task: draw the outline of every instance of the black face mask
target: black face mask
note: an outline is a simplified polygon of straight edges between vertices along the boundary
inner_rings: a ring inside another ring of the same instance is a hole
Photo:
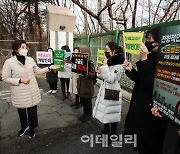
[[[110,57],[111,57],[110,52],[105,52],[105,55],[107,59]]]
[[[150,53],[155,46],[151,45],[156,41],[151,42],[147,41],[146,40],[145,45],[147,48]]]

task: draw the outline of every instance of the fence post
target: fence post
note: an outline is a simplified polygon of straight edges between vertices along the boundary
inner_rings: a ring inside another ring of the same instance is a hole
[[[87,42],[89,48],[90,46],[90,35],[87,36]]]
[[[120,44],[119,39],[119,30],[115,30],[115,42],[119,45]]]

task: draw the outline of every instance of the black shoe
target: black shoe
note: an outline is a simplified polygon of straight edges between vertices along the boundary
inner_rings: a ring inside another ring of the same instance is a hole
[[[108,145],[112,145],[111,135],[113,138],[113,135],[118,137],[117,141],[119,141],[119,137],[118,134],[113,132],[113,133],[110,134],[108,138]]]
[[[81,105],[80,103],[76,105],[75,108],[76,109],[78,109],[82,107],[82,103]]]
[[[80,116],[79,118],[80,122],[83,118],[84,120],[85,115],[84,114]]]
[[[102,130],[104,131],[97,135],[110,135],[110,130]]]
[[[20,136],[20,137],[24,135],[25,133],[29,128],[29,126],[25,127],[27,128],[23,128],[18,132],[18,136]]]
[[[66,96],[62,96],[61,100],[64,101],[66,98]]]
[[[73,107],[79,104],[76,102],[74,103],[69,106]]]
[[[82,122],[86,122],[91,119],[91,115],[86,115],[82,114],[84,115],[80,116],[79,120]]]
[[[35,137],[35,133],[34,129],[29,129],[29,137],[30,139]]]

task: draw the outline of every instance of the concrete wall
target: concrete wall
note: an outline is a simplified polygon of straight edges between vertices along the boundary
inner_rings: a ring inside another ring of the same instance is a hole
[[[73,32],[61,32],[53,31],[49,31],[49,46],[55,50],[62,49],[60,48],[64,45],[68,45],[70,48],[72,52],[73,48]]]

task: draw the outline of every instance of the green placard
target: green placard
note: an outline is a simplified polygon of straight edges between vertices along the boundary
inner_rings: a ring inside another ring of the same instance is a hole
[[[54,65],[60,66],[61,67],[55,70],[60,71],[62,71],[63,73],[64,69],[64,64],[63,60],[55,59],[54,60]]]
[[[65,56],[65,51],[63,50],[55,50],[54,55],[54,59],[59,59],[63,60]]]
[[[60,66],[61,67],[55,70],[60,71],[62,71],[63,73],[64,69],[64,62],[63,61],[65,57],[65,51],[63,50],[55,50],[53,58],[54,58],[54,65]]]

